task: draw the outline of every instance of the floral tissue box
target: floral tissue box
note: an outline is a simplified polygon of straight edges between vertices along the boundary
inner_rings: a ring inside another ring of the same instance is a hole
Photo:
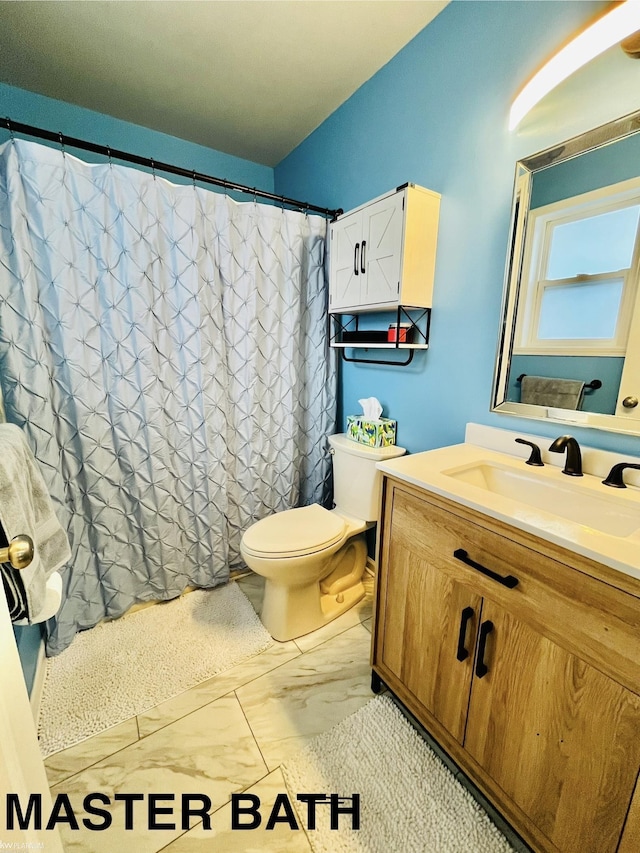
[[[361,416],[348,415],[346,433],[348,438],[361,444],[373,447],[383,447],[395,445],[396,441],[396,420],[381,418],[374,420],[365,418]]]

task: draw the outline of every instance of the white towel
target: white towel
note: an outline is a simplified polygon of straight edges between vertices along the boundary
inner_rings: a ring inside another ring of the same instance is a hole
[[[30,614],[29,618],[17,619],[12,619],[13,624],[20,626],[43,623],[57,614],[61,604],[63,583],[60,572],[56,571],[47,578],[46,584],[44,604],[42,610],[34,614]]]
[[[57,518],[45,483],[25,437],[19,427],[9,424],[0,424],[0,522],[9,541],[19,534],[28,534],[34,540],[34,557],[29,567],[19,571],[26,592],[29,623],[43,611],[46,597],[47,579],[68,561],[71,554],[67,537]]]

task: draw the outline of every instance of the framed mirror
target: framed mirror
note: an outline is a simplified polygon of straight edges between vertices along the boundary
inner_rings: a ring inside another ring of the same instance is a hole
[[[640,435],[640,165],[640,111],[636,112],[517,162],[499,342],[493,388],[492,411]]]

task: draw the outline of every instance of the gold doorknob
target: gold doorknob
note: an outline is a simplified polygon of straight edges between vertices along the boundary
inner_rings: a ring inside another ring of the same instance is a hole
[[[34,547],[33,540],[26,534],[15,536],[6,548],[0,548],[0,563],[4,563],[9,562],[14,569],[23,569],[30,565],[33,559],[34,553]]]
[[[623,399],[622,404],[624,407],[629,409],[634,408],[638,405],[638,398],[634,396],[628,396]]]

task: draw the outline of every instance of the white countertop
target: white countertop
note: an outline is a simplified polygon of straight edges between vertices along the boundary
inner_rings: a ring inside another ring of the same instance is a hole
[[[567,477],[557,465],[546,465],[542,468],[528,467],[523,459],[469,443],[465,443],[410,455],[378,463],[377,467],[382,471],[417,487],[434,493],[608,566],[640,580],[640,489],[633,486],[624,490],[613,489],[602,484],[602,477],[587,473],[581,478]],[[638,517],[638,526],[629,536],[619,536],[604,532],[521,501],[512,499],[456,478],[445,472],[485,463],[521,472],[546,484],[569,490],[569,501],[572,489],[610,502],[614,516],[617,507]]]

